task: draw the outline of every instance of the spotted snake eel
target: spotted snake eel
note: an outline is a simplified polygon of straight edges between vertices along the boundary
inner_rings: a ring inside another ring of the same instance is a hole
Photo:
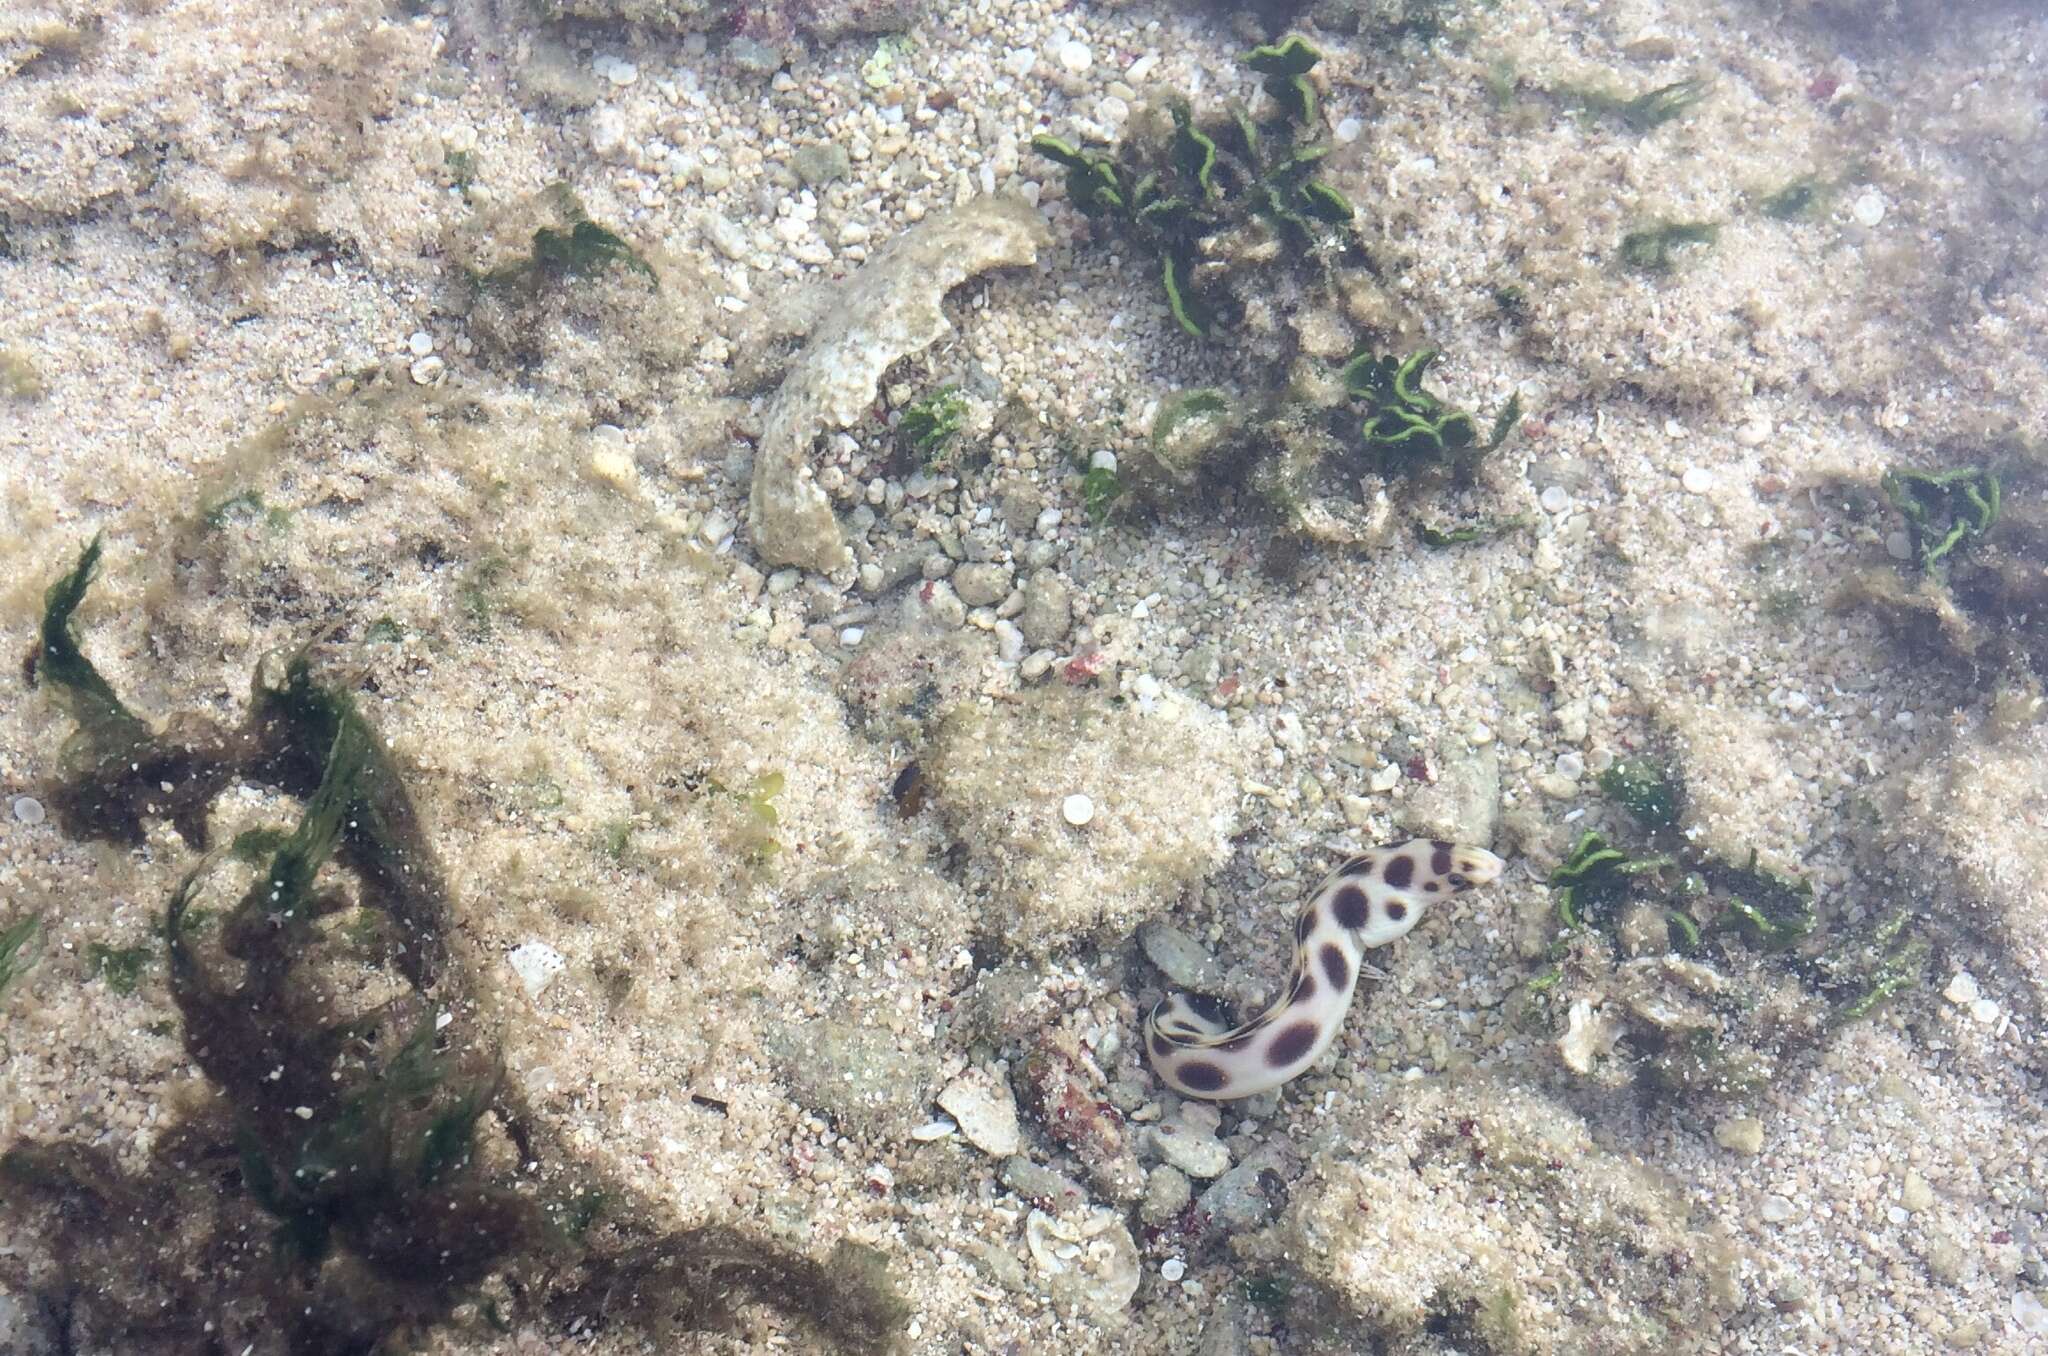
[[[1295,958],[1289,983],[1267,1012],[1235,1028],[1227,1027],[1214,1000],[1173,992],[1156,1005],[1147,1024],[1146,1047],[1153,1068],[1170,1087],[1187,1096],[1213,1100],[1242,1098],[1279,1087],[1308,1069],[1337,1037],[1350,1004],[1366,950],[1389,944],[1411,931],[1434,901],[1489,883],[1501,874],[1505,863],[1487,850],[1418,838],[1349,858],[1325,879],[1295,920]]]

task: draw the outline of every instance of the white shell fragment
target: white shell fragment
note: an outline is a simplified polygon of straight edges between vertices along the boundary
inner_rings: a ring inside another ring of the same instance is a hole
[[[561,953],[543,942],[529,941],[513,949],[506,956],[506,962],[518,977],[529,999],[536,999],[566,966],[566,961]]]
[[[971,1068],[947,1084],[937,1096],[937,1104],[952,1117],[969,1143],[993,1157],[1006,1158],[1020,1152],[1021,1142],[1018,1113],[1013,1095],[1007,1085],[983,1070]]]
[[[1061,806],[1062,816],[1066,823],[1076,828],[1086,826],[1093,819],[1094,809],[1092,800],[1084,794],[1075,793],[1065,797]]]

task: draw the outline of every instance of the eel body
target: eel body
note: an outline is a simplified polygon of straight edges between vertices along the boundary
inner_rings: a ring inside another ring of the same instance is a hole
[[[1413,929],[1431,903],[1494,881],[1505,867],[1500,858],[1480,848],[1419,839],[1363,853],[1344,862],[1321,883],[1295,920],[1294,959],[1288,984],[1267,1011],[1241,1026],[1229,1027],[1213,999],[1173,993],[1156,1005],[1147,1023],[1146,1048],[1151,1064],[1163,1081],[1183,1095],[1212,1100],[1238,1099],[1279,1087],[1308,1069],[1336,1038],[1348,1010],[1366,951],[1393,942]]]

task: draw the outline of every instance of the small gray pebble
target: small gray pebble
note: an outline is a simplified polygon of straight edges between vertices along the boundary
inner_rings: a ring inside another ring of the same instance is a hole
[[[1012,571],[1006,565],[977,563],[961,565],[955,570],[953,578],[954,586],[963,601],[970,606],[993,606],[1001,602],[1011,589]]]
[[[1138,938],[1146,955],[1175,986],[1203,993],[1215,993],[1221,991],[1225,977],[1221,967],[1201,945],[1185,932],[1169,923],[1155,919],[1140,928]]]
[[[45,809],[41,802],[32,796],[24,795],[15,798],[12,804],[12,812],[17,822],[29,826],[39,825],[45,821]]]
[[[1011,1156],[1004,1161],[1000,1174],[1001,1185],[1019,1196],[1054,1212],[1084,1199],[1086,1194],[1081,1186],[1061,1173],[1038,1164],[1021,1154]]]

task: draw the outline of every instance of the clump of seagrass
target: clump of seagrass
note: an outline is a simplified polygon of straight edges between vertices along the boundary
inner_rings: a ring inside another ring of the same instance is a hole
[[[1074,144],[1044,133],[1032,145],[1066,170],[1067,196],[1076,209],[1152,261],[1173,324],[1191,338],[1229,345],[1224,386],[1176,392],[1161,400],[1148,451],[1116,471],[1092,468],[1083,486],[1084,506],[1098,524],[1128,501],[1165,505],[1229,490],[1245,490],[1272,510],[1297,541],[1370,548],[1391,540],[1397,515],[1384,493],[1350,505],[1325,497],[1320,483],[1329,470],[1351,484],[1361,479],[1470,482],[1479,460],[1499,446],[1519,422],[1519,402],[1508,400],[1484,437],[1474,415],[1422,385],[1437,351],[1386,352],[1377,342],[1382,288],[1354,224],[1356,209],[1325,175],[1332,152],[1313,75],[1321,54],[1296,34],[1243,56],[1266,94],[1258,113],[1234,102],[1198,113],[1186,100],[1172,100],[1136,118],[1113,149]],[[1469,526],[1421,530],[1424,540],[1438,546],[1479,539],[1489,529]]]
[[[188,716],[153,732],[82,653],[73,622],[102,552],[97,539],[50,589],[33,669],[78,720],[50,798],[72,834],[139,843],[146,820],[168,819],[191,847],[206,853],[208,802],[229,782],[265,784],[303,803],[297,824],[241,834],[232,851],[207,852],[174,891],[162,920],[170,989],[189,1054],[219,1091],[213,1105],[162,1137],[149,1172],[127,1175],[98,1147],[21,1140],[0,1161],[12,1208],[30,1212],[46,1255],[0,1257],[0,1279],[63,1319],[78,1348],[362,1353],[415,1346],[428,1328],[474,1312],[495,1327],[518,1315],[586,1333],[617,1322],[667,1329],[723,1323],[735,1301],[757,1298],[809,1319],[848,1351],[885,1347],[906,1317],[872,1253],[847,1244],[825,1264],[724,1226],[662,1232],[659,1206],[616,1187],[550,1141],[501,1072],[467,974],[445,948],[451,900],[396,761],[347,694],[320,682],[303,652],[259,672],[247,718],[235,728]],[[203,899],[228,900],[217,927],[194,927]],[[364,937],[377,938],[367,964],[395,972],[366,987]]]
[[[1642,836],[1584,831],[1549,878],[1558,926],[1547,968],[1522,986],[1523,1012],[1559,1035],[1560,1054],[1573,1072],[1604,1082],[1637,1082],[1666,1094],[1742,1095],[1760,1087],[1790,1059],[1922,983],[1931,945],[1914,935],[1906,908],[1896,908],[1867,931],[1835,924],[1833,937],[1824,936],[1812,882],[1768,869],[1753,850],[1741,865],[1702,850],[1678,827],[1688,799],[1674,764],[1644,755],[1618,762],[1600,775],[1601,790],[1632,817]]]

